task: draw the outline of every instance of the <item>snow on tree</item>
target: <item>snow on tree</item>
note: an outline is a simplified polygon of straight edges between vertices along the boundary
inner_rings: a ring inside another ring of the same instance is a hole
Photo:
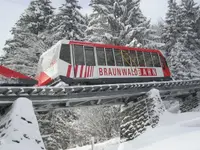
[[[10,69],[18,71],[29,76],[35,77],[35,72],[36,74],[39,58],[39,57],[43,52],[47,50],[48,47],[47,46],[37,35],[29,33],[26,37],[23,42],[26,43],[26,47],[19,47],[17,50],[6,53],[3,59],[2,64]]]
[[[175,44],[179,34],[179,31],[177,25],[177,18],[178,12],[177,12],[179,8],[177,5],[177,3],[173,0],[168,0],[168,12],[166,13],[166,17],[163,31],[162,40],[165,44],[163,48],[165,51],[166,56],[168,57],[170,54],[171,49],[174,45]]]
[[[122,12],[123,12],[120,21],[123,22],[124,22],[125,28],[125,29],[130,28],[130,30],[125,30],[126,32],[125,37],[127,45],[128,44],[133,40],[131,39],[136,38],[140,44],[141,43],[144,46],[149,43],[149,42],[148,38],[150,33],[152,32],[150,29],[150,20],[146,20],[148,19],[143,15],[141,10],[140,7],[140,0],[120,0],[120,4]]]
[[[177,16],[178,23],[182,25],[181,30],[181,41],[184,45],[184,46],[190,50],[193,55],[198,55],[197,59],[199,59],[200,60],[199,54],[200,46],[200,40],[198,37],[197,33],[195,29],[196,21],[199,17],[199,10],[200,10],[198,5],[193,1],[195,0],[182,0],[180,7],[180,9],[178,17]]]
[[[39,58],[36,54],[43,52],[47,49],[45,44],[42,40],[39,35],[41,35],[46,29],[53,15],[53,11],[54,9],[51,5],[51,1],[49,0],[35,0],[31,1],[29,6],[25,11],[20,17],[20,18],[16,23],[14,27],[12,28],[11,33],[13,36],[11,39],[7,40],[5,46],[3,50],[6,52],[4,57],[2,61],[2,64],[13,69],[24,73],[28,75],[34,75],[36,71],[36,68]]]
[[[149,46],[151,48],[159,49],[160,50],[164,51],[163,48],[165,45],[162,39],[162,36],[164,28],[164,20],[159,20],[158,23],[152,25],[151,28],[153,32],[152,33],[151,35],[150,33],[150,38],[151,40]]]
[[[25,35],[30,32],[26,30],[26,28],[21,27],[17,25],[19,21],[17,21],[16,26],[12,28],[11,33],[13,36],[13,37],[7,40],[6,39],[5,46],[3,49],[6,53],[10,53],[9,52],[11,53],[17,49],[17,48],[22,47],[29,47],[26,45],[28,44],[24,42],[25,38],[24,35]]]
[[[159,33],[160,31],[161,26],[157,25],[153,25],[155,26],[151,26],[150,29],[148,37],[146,40],[147,40],[147,45],[146,43],[145,47],[149,48],[162,50],[162,49],[164,45],[164,44],[161,39],[161,34]]]
[[[200,65],[198,60],[195,57],[190,51],[189,49],[185,48],[181,42],[177,42],[173,47],[171,50],[169,59],[170,61],[169,63],[171,71],[172,71],[172,76],[173,78],[178,80],[179,79],[190,79],[199,77],[199,71],[197,67],[199,65]]]
[[[90,6],[93,8],[93,12],[89,17],[89,23],[86,32],[86,38],[88,41],[97,42],[102,42],[102,39],[105,34],[108,33],[109,28],[108,19],[107,21],[107,16],[110,12],[110,10],[108,8],[110,7],[111,10],[111,6],[109,6],[110,0],[91,0]]]
[[[78,123],[79,129],[78,129],[81,134],[88,138],[93,137],[95,138],[95,141],[100,142],[108,140],[115,137],[118,137],[119,135],[120,117],[119,119],[120,111],[120,107],[118,106],[96,106],[98,107],[88,108],[81,108],[79,111],[79,118]]]
[[[51,5],[51,1],[49,0],[34,0],[32,1],[31,1],[29,6],[25,11],[20,17],[20,19],[16,22],[15,27],[12,28],[11,33],[13,35],[12,39],[7,40],[5,46],[4,51],[8,52],[9,51],[13,51],[17,49],[19,47],[23,47],[23,48],[27,47],[26,43],[23,41],[26,40],[26,34],[29,33],[38,35],[46,29],[49,23],[49,22],[53,16],[53,12],[54,8]]]
[[[59,149],[67,149],[72,148],[76,146],[81,146],[90,144],[91,137],[95,137],[95,142],[101,142],[119,136],[119,124],[120,120],[119,119],[120,107],[116,106],[107,107],[103,106],[97,106],[99,107],[87,108],[81,108],[57,110],[51,111],[46,114],[38,114],[38,120],[43,140],[48,150]]]
[[[63,39],[76,40],[80,40],[84,38],[84,31],[86,28],[86,23],[85,19],[81,13],[80,14],[81,5],[80,7],[77,0],[65,0],[65,2],[59,9],[59,10],[58,14],[56,14],[50,23],[51,28],[52,28],[50,32],[53,43],[55,43],[60,40]]]
[[[200,71],[199,52],[200,40],[197,35],[197,31],[195,29],[195,24],[198,17],[199,8],[193,0],[181,0],[181,4],[177,5],[173,0],[169,0],[169,8],[168,12],[166,16],[166,22],[164,31],[163,38],[165,44],[164,49],[166,52],[168,63],[172,71],[174,79],[185,79],[198,78],[200,77],[199,72]]]
[[[62,149],[63,150],[69,148],[70,148],[71,145],[73,141],[73,138],[76,137],[76,132],[77,132],[73,126],[74,126],[74,121],[78,119],[75,112],[71,109],[70,110],[66,109],[64,110],[55,110],[51,111],[46,114],[39,114],[37,115],[38,121],[40,128],[41,135],[42,135],[45,146],[48,150]]]
[[[51,5],[51,1],[49,0],[34,0],[32,1],[31,1],[29,6],[21,16],[20,18],[20,22],[19,26],[24,27],[26,26],[28,30],[32,33],[37,35],[38,34],[42,32],[47,28],[48,24],[51,19],[53,15],[53,11],[54,9]]]
[[[140,9],[140,0],[106,0],[108,1],[102,0],[91,0],[91,4],[90,4],[93,9],[93,13],[90,15],[90,19],[88,27],[86,31],[86,39],[90,41],[96,42],[113,44],[118,45],[137,46],[135,45],[151,46],[155,44],[156,43],[151,40],[154,40],[155,36],[153,36],[154,32],[154,31],[150,29],[150,21],[146,19],[146,18],[142,13]]]

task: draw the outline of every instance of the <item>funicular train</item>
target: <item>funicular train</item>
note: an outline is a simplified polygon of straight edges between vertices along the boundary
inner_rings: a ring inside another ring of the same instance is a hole
[[[158,50],[120,46],[87,42],[66,40],[61,40],[51,48],[41,55],[38,65],[38,70],[37,74],[38,86],[53,85],[61,81],[65,82],[67,84],[72,85],[85,84],[83,85],[98,84],[126,83],[133,82],[138,82],[161,81],[166,81],[171,80],[171,74],[165,59],[161,52]]]

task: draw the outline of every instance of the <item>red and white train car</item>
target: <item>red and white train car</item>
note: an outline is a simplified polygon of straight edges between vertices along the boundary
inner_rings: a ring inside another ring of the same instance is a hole
[[[38,68],[37,78],[38,82],[38,86],[48,85],[56,83],[61,80],[70,85],[81,84],[103,84],[120,83],[139,82],[158,81],[162,81],[171,80],[171,75],[165,59],[161,52],[158,50],[128,47],[94,43],[88,42],[77,41],[61,40],[51,48],[41,55]]]

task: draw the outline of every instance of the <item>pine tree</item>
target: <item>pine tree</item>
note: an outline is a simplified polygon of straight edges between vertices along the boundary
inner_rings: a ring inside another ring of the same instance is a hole
[[[90,6],[93,8],[93,12],[89,17],[89,23],[86,32],[86,37],[85,39],[89,41],[96,42],[102,42],[102,39],[106,32],[107,34],[108,32],[109,26],[107,22],[107,17],[105,17],[109,14],[110,10],[108,9],[110,0],[106,1],[107,0],[91,0]]]
[[[12,28],[11,33],[13,35],[12,39],[7,40],[5,45],[4,50],[6,53],[3,60],[2,61],[3,65],[4,65],[11,68],[12,69],[20,71],[28,75],[34,75],[36,71],[36,67],[39,59],[36,54],[44,52],[47,48],[47,47],[40,37],[40,36],[46,29],[53,15],[53,9],[54,9],[51,5],[51,1],[49,0],[33,0],[25,11],[20,17],[20,19],[16,22],[15,27]],[[41,45],[42,42],[42,47]]]
[[[152,25],[151,28],[154,32],[152,38],[153,36],[153,46],[149,46],[152,48],[158,49],[163,51],[164,53],[164,49],[163,48],[165,45],[162,39],[164,27],[164,20],[159,20],[157,24]]]
[[[199,76],[199,71],[197,66],[200,65],[199,62],[191,52],[185,47],[184,46],[182,42],[177,42],[173,47],[170,52],[169,63],[170,61],[170,68],[172,72],[172,77],[177,80],[184,79],[186,80],[194,78],[198,78]]]
[[[26,35],[26,40],[25,38],[23,42],[26,43],[26,47],[19,47],[17,50],[8,52],[4,57],[2,61],[3,65],[9,68],[20,72],[29,76],[35,77],[37,70],[39,57],[44,51],[48,49],[48,47],[37,35],[28,33],[30,34],[28,35]]]
[[[63,39],[80,40],[83,38],[84,38],[84,31],[86,27],[85,25],[86,23],[85,19],[81,14],[79,10],[81,9],[81,5],[80,7],[77,0],[65,0],[65,4],[61,4],[63,5],[59,8],[59,12],[58,12],[50,23],[51,28],[52,28],[50,32],[51,32],[52,38],[53,43],[55,43],[59,40]]]
[[[28,30],[32,33],[37,35],[38,34],[44,31],[48,25],[49,21],[52,17],[53,13],[53,9],[54,9],[51,5],[51,1],[49,0],[32,0],[28,8],[25,12],[21,17],[20,20],[21,20],[19,26],[27,26]]]
[[[43,134],[43,140],[45,145],[48,150],[63,149],[63,150],[71,147],[75,145],[73,145],[73,137],[76,136],[76,132],[74,126],[75,121],[78,119],[75,112],[71,109],[67,109],[65,110],[56,110],[50,111],[46,114],[40,114],[36,117],[38,117],[38,121],[41,131],[42,136]]]
[[[98,107],[88,108],[81,108],[78,113],[79,115],[79,127],[78,131],[83,135],[86,137],[90,137],[93,136],[98,142],[102,142],[109,139],[114,138],[119,136],[120,116],[120,107],[118,106],[96,106]]]
[[[168,11],[166,15],[165,23],[163,31],[162,40],[165,44],[165,46],[163,48],[167,57],[171,56],[170,55],[171,48],[173,47],[177,40],[179,34],[178,30],[179,32],[177,25],[177,18],[178,12],[177,12],[179,7],[178,7],[176,2],[173,0],[169,0],[168,3]]]
[[[178,17],[177,16],[178,23],[182,25],[181,28],[181,35],[180,39],[181,41],[188,50],[190,50],[193,55],[197,55],[200,48],[200,40],[198,37],[197,32],[195,29],[195,25],[197,18],[198,20],[199,10],[199,6],[193,1],[195,0],[182,0],[182,2],[180,6],[180,9]]]
[[[150,32],[149,33],[150,24],[150,20],[146,20],[148,19],[142,14],[140,7],[140,0],[129,0],[123,1],[125,0],[120,0],[120,4],[121,8],[123,11],[121,18],[121,22],[124,22],[125,24],[125,29],[129,28],[132,30],[127,31],[125,38],[126,39],[127,39],[126,43],[130,43],[133,38],[136,38],[140,44],[141,43],[144,47],[147,43],[148,44],[147,36]]]
[[[200,69],[199,65],[200,65],[198,53],[200,48],[200,40],[197,35],[197,33],[195,30],[195,23],[197,19],[198,15],[199,8],[196,3],[192,0],[182,0],[180,6],[180,8],[178,12],[177,21],[178,29],[181,31],[178,38],[177,42],[182,46],[182,50],[181,52],[184,57],[184,54],[186,58],[182,59],[184,58],[179,57],[178,60],[180,62],[184,60],[184,64],[183,62],[181,63],[185,68],[181,71],[185,72],[185,74],[184,78],[190,79],[193,78],[200,78],[199,71],[200,73]]]
[[[11,33],[13,36],[13,38],[6,41],[5,47],[4,49],[6,52],[11,51],[13,51],[18,48],[21,47],[25,48],[27,43],[24,42],[28,33],[37,35],[43,32],[47,27],[53,15],[53,11],[54,9],[51,5],[51,1],[49,0],[33,0],[25,11],[20,17],[20,19],[16,22],[15,27],[12,28]]]
[[[170,0],[169,3],[169,10],[167,14],[166,21],[165,29],[164,32],[163,39],[166,45],[165,45],[164,49],[165,49],[168,62],[173,74],[174,79],[184,79],[199,78],[200,65],[198,53],[199,51],[200,41],[197,35],[197,31],[195,29],[195,24],[198,17],[199,7],[195,4],[193,0],[182,0],[180,5],[177,5],[175,1]]]
[[[140,0],[136,0],[132,1],[128,0],[124,1],[125,0],[107,0],[109,1],[101,0],[92,0],[90,5],[93,7],[93,12],[90,17],[92,19],[90,19],[88,27],[86,31],[87,36],[86,39],[90,41],[96,42],[107,43],[118,45],[129,45],[127,46],[140,44],[145,45],[149,44],[150,40],[149,38],[148,40],[149,35],[153,32],[150,30],[150,21],[146,19],[142,13],[139,6],[140,4]],[[133,44],[133,43],[137,43],[137,44]]]

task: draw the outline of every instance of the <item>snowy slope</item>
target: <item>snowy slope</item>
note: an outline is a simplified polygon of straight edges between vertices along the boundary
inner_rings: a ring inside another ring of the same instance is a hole
[[[32,102],[29,100],[25,98],[19,98],[19,99],[15,101],[11,108],[7,113],[7,114],[3,116],[0,122],[0,150],[45,150],[45,148],[40,134],[39,129],[38,123],[33,109]]]
[[[134,147],[134,149],[143,150],[170,150],[187,150],[200,149],[200,144],[198,147],[198,143],[200,136],[200,113],[193,113],[175,114],[171,114],[167,112],[162,116],[162,117],[160,122],[157,128],[153,129],[150,129],[145,133],[136,139],[132,141],[120,144],[121,145],[117,148],[121,150],[124,149],[128,150]]]
[[[200,138],[200,113],[194,113],[172,114],[168,112],[165,112],[161,118],[161,119],[158,126],[154,129],[150,128],[145,133],[134,140],[127,142],[119,144],[119,140],[115,139],[111,140],[110,142],[102,143],[95,145],[95,150],[149,150],[199,150],[200,148],[200,144],[198,143]],[[72,149],[70,150],[91,150],[91,146],[86,146],[84,147]]]

